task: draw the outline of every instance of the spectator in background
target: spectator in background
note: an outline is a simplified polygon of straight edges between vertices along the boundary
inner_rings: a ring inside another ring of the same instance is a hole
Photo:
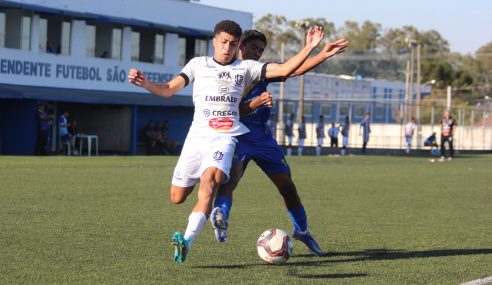
[[[330,148],[334,148],[334,147],[338,149],[338,142],[339,126],[336,125],[335,122],[332,122],[331,126],[328,130],[328,135],[330,138]]]
[[[359,134],[363,136],[363,144],[361,152],[364,154],[366,153],[366,149],[369,138],[371,132],[370,125],[370,115],[372,115],[368,112],[369,113],[366,113],[364,118],[360,125]]]
[[[324,117],[325,116],[321,115],[319,116],[319,120],[316,126],[317,145],[316,150],[316,156],[320,156],[323,144],[324,136],[325,138],[324,127]]]
[[[416,121],[415,117],[412,117],[410,121],[405,125],[405,134],[406,148],[405,153],[406,151],[406,155],[410,155],[410,153],[413,137],[415,130],[416,129],[417,129]]]
[[[154,122],[151,120],[149,120],[143,132],[143,139],[146,144],[147,155],[150,155],[155,153],[156,145],[156,136],[154,132]]]
[[[298,130],[299,137],[298,138],[298,156],[302,156],[303,149],[306,137],[307,137],[306,130],[305,118],[303,115],[301,118],[301,122],[299,123]]]
[[[74,137],[69,133],[68,128],[70,125],[68,121],[70,114],[68,111],[64,111],[59,117],[59,129],[60,145],[60,149],[63,154],[66,151],[69,156],[70,152],[75,150],[74,145]],[[67,144],[71,147],[70,148],[66,150],[65,147],[66,143]]]
[[[452,117],[449,110],[444,111],[444,117],[441,122],[441,156],[439,160],[441,162],[445,161],[445,150],[446,152],[445,145],[447,142],[449,150],[448,156],[449,161],[453,159],[454,154],[453,143],[453,138],[455,131],[456,127],[455,125],[455,121]]]
[[[346,149],[348,145],[348,140],[350,125],[350,120],[348,114],[345,118],[345,120],[341,128],[342,140],[342,146],[341,155],[345,155],[346,153]]]
[[[101,53],[100,58],[109,58],[109,52],[106,50],[104,50],[102,54]]]
[[[39,104],[36,114],[36,130],[37,128],[36,146],[35,155],[45,155],[46,153],[47,142],[49,134],[50,128],[52,124],[53,117],[49,115],[46,111],[46,106],[43,104]]]
[[[79,147],[80,143],[80,140],[77,144],[76,138],[79,133],[77,126],[77,121],[73,120],[69,125],[68,127],[68,131],[73,141],[73,147],[74,145],[73,153],[74,155],[78,155],[79,153],[77,149]]]
[[[52,45],[51,42],[47,41],[46,46],[46,53],[49,53],[54,54],[55,52],[55,50]]]
[[[286,121],[284,131],[285,135],[287,138],[287,144],[288,142],[287,151],[287,156],[291,156],[292,154],[292,143],[294,135],[293,131],[293,127],[295,115],[292,113],[291,112],[289,119]]]
[[[276,138],[276,127],[277,125],[275,116],[276,116],[274,112],[270,113],[270,118],[267,120],[266,125],[266,130],[269,130],[274,138]]]

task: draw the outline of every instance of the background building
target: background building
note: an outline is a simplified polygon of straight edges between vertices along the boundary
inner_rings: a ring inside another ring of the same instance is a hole
[[[142,3],[122,0],[84,1],[0,0],[0,154],[34,154],[36,131],[35,113],[39,104],[47,104],[50,114],[56,118],[64,110],[70,111],[81,132],[98,135],[100,150],[109,152],[136,153],[142,130],[148,120],[160,121],[168,120],[170,124],[170,137],[183,141],[192,119],[193,112],[190,86],[170,99],[163,100],[127,83],[128,68],[134,67],[143,71],[151,81],[166,82],[178,74],[184,64],[192,57],[212,54],[211,40],[215,24],[224,19],[233,19],[245,29],[252,28],[252,14],[211,7],[185,1],[148,0]],[[50,147],[54,152],[57,148],[56,119],[51,134]]]

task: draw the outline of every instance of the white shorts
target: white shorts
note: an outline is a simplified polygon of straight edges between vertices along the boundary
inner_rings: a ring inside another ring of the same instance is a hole
[[[325,139],[321,138],[318,138],[317,141],[319,146],[323,146],[323,140]]]
[[[293,141],[293,136],[287,136],[287,140],[289,145],[291,145]]]
[[[348,137],[347,136],[343,136],[342,139],[342,145],[344,146],[348,146]]]
[[[298,145],[299,147],[303,147],[304,145],[305,139],[298,139]]]
[[[224,136],[222,137],[187,137],[184,144],[182,151],[174,171],[172,182],[173,185],[181,187],[186,187],[193,186],[199,182],[202,175],[208,167],[215,167],[221,170],[226,176],[225,183],[229,178],[230,170],[237,140],[236,137]]]

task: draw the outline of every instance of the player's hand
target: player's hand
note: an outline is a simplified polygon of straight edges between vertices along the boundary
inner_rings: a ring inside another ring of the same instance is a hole
[[[132,68],[129,70],[128,77],[128,81],[133,84],[140,87],[144,87],[147,83],[148,85],[148,81],[143,74],[143,73],[136,69]]]
[[[260,104],[266,107],[271,108],[273,107],[273,97],[271,93],[266,91],[267,92],[263,92],[259,97],[261,103]]]
[[[337,40],[336,41],[330,42],[324,46],[324,47],[320,53],[324,56],[325,60],[337,54],[342,53],[344,52],[349,45],[349,41],[343,38]]]
[[[308,46],[314,49],[315,48],[319,45],[319,43],[323,40],[324,36],[323,28],[318,26],[310,27],[306,34],[306,46]]]

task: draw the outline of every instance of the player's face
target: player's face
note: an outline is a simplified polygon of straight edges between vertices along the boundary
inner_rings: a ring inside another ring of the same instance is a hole
[[[244,60],[254,60],[258,61],[261,57],[265,49],[265,44],[260,40],[252,40],[243,45],[242,43],[240,46],[240,58]]]
[[[220,33],[216,35],[213,39],[214,51],[214,59],[220,63],[225,64],[231,61],[234,57],[236,53],[239,41],[238,38],[234,37],[234,36],[224,32],[220,32]]]

